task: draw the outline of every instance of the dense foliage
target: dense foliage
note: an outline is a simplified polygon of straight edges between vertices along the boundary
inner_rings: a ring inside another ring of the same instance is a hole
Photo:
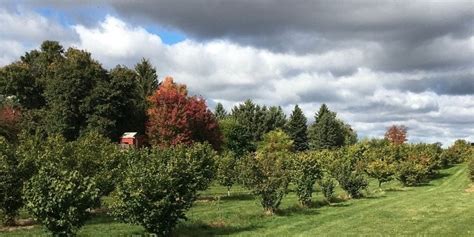
[[[282,130],[276,130],[265,134],[263,140],[259,146],[255,155],[252,154],[245,157],[242,163],[242,179],[245,185],[258,197],[263,208],[266,214],[273,214],[279,207],[284,196],[287,192],[288,185],[290,181],[291,166],[290,161],[292,142],[290,138]]]
[[[74,48],[64,49],[57,41],[44,41],[40,49],[28,52],[17,61],[0,69],[0,95],[17,99],[21,107],[26,110],[24,127],[50,134],[59,133],[69,140],[73,140],[87,131],[96,130],[109,137],[115,139],[125,131],[134,131],[143,132],[144,126],[144,109],[145,101],[139,95],[136,73],[132,70],[122,67],[117,67],[109,72],[103,68],[101,64],[92,58],[90,53]]]
[[[22,188],[24,179],[21,171],[19,167],[19,162],[14,149],[12,145],[8,144],[5,138],[0,136],[0,209],[4,216],[3,220],[6,225],[11,225],[15,224],[15,218],[18,214],[18,210],[22,207],[23,203]]]
[[[392,125],[392,126],[388,128],[385,134],[385,138],[393,144],[397,144],[397,145],[405,143],[407,140],[407,132],[408,128],[403,125]]]
[[[315,122],[311,124],[308,130],[309,147],[314,150],[329,149],[334,149],[346,145],[350,145],[354,144],[357,140],[357,136],[350,126],[346,124],[342,121],[337,118],[335,112],[330,111],[326,104],[322,104],[319,110],[315,115]]]
[[[229,151],[235,154],[236,157],[242,157],[246,154],[250,152],[255,151],[256,145],[252,140],[251,134],[248,133],[246,128],[241,124],[233,117],[226,117],[225,119],[219,120],[219,126],[221,130],[223,137],[223,142],[222,146],[225,151]]]
[[[314,191],[314,186],[317,180],[321,178],[322,172],[321,164],[320,163],[322,159],[318,157],[322,153],[300,153],[296,154],[292,160],[292,181],[296,187],[296,194],[301,205],[307,207],[311,205],[311,198]]]
[[[397,162],[399,158],[398,156],[397,146],[394,146],[388,143],[388,140],[372,140],[369,144],[369,148],[365,152],[366,171],[369,176],[378,180],[379,186],[381,188],[382,183],[390,181],[393,179],[397,170]]]
[[[25,184],[24,192],[25,204],[29,212],[48,230],[56,236],[71,236],[82,226],[89,217],[89,209],[98,204],[99,192],[94,183],[90,178],[82,176],[78,171],[72,170],[66,170],[56,166],[54,163],[47,163]]]
[[[359,144],[348,147],[346,147],[340,150],[333,152],[332,174],[337,180],[343,190],[345,190],[350,197],[355,198],[361,197],[361,191],[368,186],[368,181],[363,170],[364,166],[363,164],[365,147]]]
[[[216,178],[219,184],[227,188],[227,195],[230,196],[230,191],[235,182],[237,181],[238,177],[238,166],[237,168],[238,163],[236,158],[234,154],[230,152],[227,152],[217,157],[216,161],[217,165],[217,169]]]
[[[215,149],[219,149],[221,144],[221,134],[218,123],[215,117],[208,108],[203,98],[188,96],[186,86],[174,83],[172,78],[168,77],[164,81],[160,87],[153,95],[149,97],[150,107],[148,110],[147,134],[152,145],[167,147],[179,144],[191,144],[194,142],[209,142]]]
[[[295,151],[304,151],[308,149],[307,126],[307,120],[303,112],[298,105],[295,105],[294,109],[291,114],[286,126],[286,131],[290,137],[294,141],[293,146]]]
[[[224,119],[228,116],[227,112],[221,103],[217,103],[216,108],[215,106],[214,114],[218,120],[220,120]]]
[[[123,181],[119,183],[114,196],[115,201],[112,206],[113,213],[123,221],[141,225],[149,232],[162,236],[167,236],[180,219],[185,219],[185,213],[192,205],[198,196],[198,191],[206,189],[215,173],[214,160],[215,153],[210,146],[197,143],[189,148],[179,146],[171,148],[136,151],[132,151],[135,157],[129,160]]]

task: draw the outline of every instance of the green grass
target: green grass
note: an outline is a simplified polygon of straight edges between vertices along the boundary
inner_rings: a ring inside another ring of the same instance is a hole
[[[258,202],[245,190],[238,187],[234,189],[231,198],[225,197],[226,189],[219,186],[214,186],[202,193],[202,197],[188,213],[189,220],[180,224],[175,231],[174,236],[202,236],[225,235],[252,236],[305,236],[326,235],[330,236],[353,235],[406,235],[429,236],[474,236],[474,193],[464,192],[471,182],[467,179],[467,165],[459,165],[441,171],[438,178],[423,186],[408,188],[403,188],[396,182],[384,184],[381,191],[374,180],[371,184],[365,198],[335,203],[327,206],[319,192],[314,198],[315,207],[308,209],[298,207],[296,196],[292,192],[285,198],[278,215],[272,216],[264,216]],[[145,233],[141,227],[119,223],[106,216],[97,216],[79,232],[79,236],[126,236]],[[20,236],[47,235],[38,227],[31,230],[21,230],[0,234],[2,236]]]

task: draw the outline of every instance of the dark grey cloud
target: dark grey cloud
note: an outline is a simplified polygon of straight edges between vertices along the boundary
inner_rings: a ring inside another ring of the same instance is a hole
[[[5,22],[0,39],[0,49],[12,48],[4,57],[0,52],[0,63],[6,63],[23,48],[14,46],[38,41],[49,35],[71,42],[67,44],[87,49],[108,68],[120,63],[131,66],[142,57],[149,57],[156,65],[161,76],[172,75],[176,80],[187,84],[191,93],[204,96],[212,107],[218,100],[228,108],[248,98],[270,105],[281,105],[289,113],[295,103],[299,103],[311,120],[321,103],[326,103],[357,129],[361,136],[382,136],[386,128],[392,124],[404,124],[409,127],[411,141],[441,141],[448,143],[457,138],[474,139],[474,1],[374,1],[236,0],[232,1],[210,0],[191,1],[179,0],[135,1],[129,0],[87,1],[57,0],[9,2],[0,0],[0,17],[17,23],[21,19],[36,19],[37,24],[25,25],[24,29]],[[163,44],[160,38],[146,30],[146,26],[155,25],[183,32],[189,39],[176,45]],[[35,11],[41,8],[49,8],[61,13],[71,25],[49,16],[36,16]],[[27,14],[18,14],[19,10],[32,11]],[[39,34],[34,29],[49,29]]]

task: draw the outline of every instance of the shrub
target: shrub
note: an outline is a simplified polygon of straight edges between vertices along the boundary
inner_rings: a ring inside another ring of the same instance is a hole
[[[284,196],[287,192],[288,186],[290,179],[290,150],[292,146],[292,141],[285,133],[280,130],[276,130],[266,134],[255,155],[249,155],[240,163],[243,165],[242,170],[242,179],[245,186],[252,190],[252,193],[258,197],[263,208],[266,214],[273,214],[278,208]]]
[[[342,189],[346,191],[349,196],[353,198],[357,198],[361,196],[361,190],[366,188],[368,185],[367,179],[364,174],[364,167],[362,162],[363,160],[364,147],[360,144],[356,144],[348,147],[345,147],[339,151],[334,152],[335,157],[332,175],[337,179]]]
[[[364,155],[367,163],[365,169],[367,174],[371,177],[377,179],[380,187],[381,187],[382,183],[392,180],[395,174],[396,170],[396,152],[397,146],[386,144],[379,146],[372,146],[365,151]]]
[[[321,167],[319,161],[316,156],[317,156],[321,153],[300,153],[293,156],[292,163],[292,180],[296,187],[296,193],[298,197],[299,201],[302,206],[310,206],[312,194],[314,190],[314,185],[317,180],[321,178]]]
[[[186,219],[185,212],[190,208],[198,196],[198,191],[207,188],[213,177],[215,171],[214,164],[215,154],[210,146],[197,143],[188,148],[180,146],[170,148],[138,151],[132,151],[134,158],[130,159],[126,168],[123,181],[119,183],[115,192],[112,207],[113,214],[123,221],[143,226],[146,231],[162,236],[168,236],[180,219]]]
[[[318,181],[319,184],[321,188],[323,195],[328,202],[331,202],[334,196],[334,190],[336,186],[336,182],[335,182],[334,178],[331,177],[330,174],[326,173],[322,176],[324,177]]]
[[[23,203],[22,194],[23,178],[21,174],[20,170],[18,166],[18,161],[14,150],[12,146],[7,143],[6,139],[0,136],[0,208],[4,215],[4,225],[11,225],[15,224],[15,218],[18,214],[18,210],[22,207]]]
[[[455,143],[446,150],[444,155],[446,156],[450,164],[457,164],[466,161],[470,160],[469,159],[473,154],[473,150],[471,146],[467,141],[463,140],[456,140]]]
[[[216,177],[219,184],[225,186],[227,189],[227,195],[230,196],[230,190],[235,182],[236,182],[237,176],[237,161],[233,153],[227,152],[229,153],[225,153],[222,155],[217,157],[217,172]]]
[[[71,166],[74,170],[78,170],[81,175],[90,177],[96,182],[102,196],[109,194],[114,189],[118,179],[120,178],[122,172],[121,168],[125,160],[123,156],[123,152],[120,151],[116,145],[112,143],[109,139],[101,135],[97,132],[89,132],[74,142],[72,144],[73,153],[71,159]]]
[[[52,163],[48,163],[41,168],[38,173],[31,178],[25,185],[24,192],[26,207],[31,214],[48,230],[55,236],[69,236],[74,234],[85,222],[89,217],[88,209],[97,204],[99,196],[99,191],[92,180],[87,177],[84,177],[77,171],[64,170]]]
[[[422,144],[416,145],[407,145],[398,148],[405,154],[399,162],[397,166],[397,179],[405,186],[413,186],[418,185],[424,182],[428,179],[430,172],[431,157],[422,151]]]
[[[413,186],[418,185],[426,181],[428,174],[426,166],[422,164],[419,160],[420,158],[411,155],[405,160],[400,162],[397,168],[397,178],[403,185],[408,186]]]
[[[91,132],[81,136],[78,140],[71,142],[67,142],[61,135],[51,135],[45,140],[35,136],[20,136],[20,143],[17,154],[21,157],[20,162],[21,169],[25,171],[25,176],[30,177],[38,172],[44,163],[52,162],[57,166],[69,170],[76,170],[83,176],[93,179],[100,191],[101,196],[106,195],[113,190],[116,182],[121,176],[121,168],[125,160],[124,157],[125,153],[121,152],[116,145],[110,142],[110,140],[96,132]]]

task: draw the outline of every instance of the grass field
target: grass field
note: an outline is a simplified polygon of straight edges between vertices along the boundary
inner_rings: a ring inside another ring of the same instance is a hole
[[[225,197],[226,191],[223,187],[214,186],[202,194],[201,198],[188,213],[189,220],[180,224],[175,231],[174,236],[202,236],[225,235],[248,236],[305,236],[326,235],[330,236],[353,235],[367,235],[371,236],[392,235],[447,236],[474,236],[474,193],[465,191],[469,186],[470,182],[467,177],[467,165],[459,165],[441,171],[438,177],[426,185],[412,188],[402,188],[397,182],[385,183],[380,191],[375,181],[370,185],[365,198],[354,200],[343,201],[329,205],[324,202],[320,193],[313,198],[315,207],[310,209],[298,208],[296,196],[292,192],[285,198],[279,214],[274,216],[262,216],[262,210],[255,199],[245,190],[241,188],[234,189],[233,194],[230,198]],[[124,236],[140,234],[144,233],[142,227],[119,223],[106,215],[96,217],[91,221],[79,232],[79,236]],[[47,236],[39,226],[29,230],[21,230],[0,233],[1,236]]]

